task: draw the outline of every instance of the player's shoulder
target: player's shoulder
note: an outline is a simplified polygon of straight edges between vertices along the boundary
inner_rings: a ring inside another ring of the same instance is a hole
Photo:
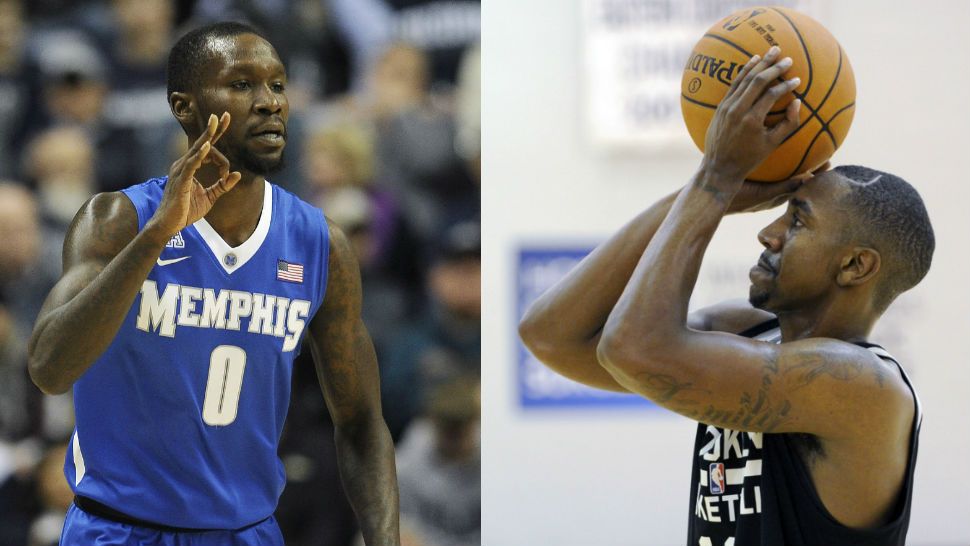
[[[69,231],[90,228],[97,226],[114,224],[133,225],[137,230],[137,215],[132,201],[121,191],[96,193],[87,200],[78,211]]]
[[[899,363],[881,347],[868,343],[823,337],[798,340],[781,344],[779,359],[787,385],[792,388],[799,389],[815,384],[831,393],[841,393],[843,397],[865,402],[882,413],[911,417],[915,392]]]
[[[138,230],[138,217],[133,202],[120,191],[98,193],[88,199],[79,209],[66,234],[63,247],[63,256],[66,268],[75,263],[79,263],[91,259],[109,259],[115,255],[134,238]]]
[[[737,334],[745,332],[760,325],[768,323],[776,318],[774,314],[754,307],[745,299],[731,299],[693,311],[688,317],[688,327],[699,331],[722,332]]]

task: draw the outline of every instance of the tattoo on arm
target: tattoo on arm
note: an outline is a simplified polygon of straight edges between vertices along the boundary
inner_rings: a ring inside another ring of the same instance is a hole
[[[727,204],[731,201],[731,197],[722,189],[718,187],[709,180],[703,177],[699,177],[695,183],[697,187],[706,192],[711,194],[715,199],[717,201],[722,204]]]
[[[881,388],[885,388],[887,373],[880,362],[870,366],[863,362],[849,359],[833,360],[816,353],[806,351],[789,357],[789,362],[782,368],[776,354],[764,358],[761,368],[761,380],[757,391],[743,391],[735,407],[723,407],[707,402],[712,392],[676,375],[648,372],[642,372],[636,376],[638,391],[650,399],[692,419],[702,422],[713,422],[726,426],[744,429],[754,428],[770,433],[792,420],[793,405],[789,395],[810,385],[823,376],[842,382],[854,382],[867,375],[866,368],[870,369],[874,380]]]
[[[697,402],[679,395],[693,391],[711,394],[708,390],[695,388],[691,382],[682,381],[672,375],[655,373],[645,371],[636,375],[635,378],[641,390],[646,392],[651,400],[661,403],[671,402],[689,405],[696,404]]]
[[[717,422],[734,428],[755,428],[767,432],[771,432],[790,419],[791,403],[788,399],[778,400],[772,391],[772,387],[777,383],[779,372],[779,363],[775,356],[765,358],[762,368],[762,378],[758,391],[753,394],[747,391],[743,392],[740,397],[736,408],[719,408],[710,403],[702,410],[695,410],[688,416],[701,422]]]
[[[834,379],[842,381],[851,381],[856,379],[862,374],[862,364],[858,362],[847,361],[837,362],[830,361],[818,355],[803,355],[791,366],[787,372],[792,391],[797,390],[809,385],[821,376],[826,375]]]

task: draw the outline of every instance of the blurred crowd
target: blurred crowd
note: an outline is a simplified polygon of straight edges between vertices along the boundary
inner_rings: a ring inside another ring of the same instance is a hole
[[[71,395],[44,396],[31,384],[26,369],[27,340],[44,297],[60,275],[62,241],[75,212],[93,193],[116,190],[167,173],[171,162],[185,150],[186,140],[167,105],[165,67],[170,46],[185,32],[202,23],[229,19],[253,24],[271,40],[287,66],[290,113],[285,169],[269,179],[319,207],[350,236],[361,265],[364,294],[363,317],[374,339],[381,367],[383,407],[397,447],[404,545],[411,546],[459,546],[480,544],[480,220],[480,0],[0,0],[0,546],[47,546],[56,543],[72,494],[63,475],[65,450],[74,425]],[[359,542],[353,514],[343,495],[336,466],[332,425],[306,350],[295,363],[292,401],[280,451],[289,478],[276,515],[289,545],[345,546]]]

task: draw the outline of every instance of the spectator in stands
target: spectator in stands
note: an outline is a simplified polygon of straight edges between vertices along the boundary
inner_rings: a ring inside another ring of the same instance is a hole
[[[157,153],[166,147],[173,133],[182,132],[170,112],[167,97],[166,61],[174,38],[175,18],[175,0],[110,0],[111,12],[115,25],[115,31],[102,46],[102,54],[107,61],[109,92],[104,110],[105,121],[113,129],[133,130],[133,138],[129,143],[129,149],[136,151],[140,162],[138,175],[125,185],[134,184],[162,172],[168,172],[171,163],[166,155]]]
[[[394,438],[398,440],[407,425],[419,412],[427,389],[446,378],[459,374],[480,374],[481,322],[480,288],[481,280],[480,247],[480,232],[476,222],[464,222],[453,226],[442,233],[438,251],[428,275],[429,302],[421,315],[401,328],[390,345],[382,361],[382,395],[385,419]]]
[[[59,277],[61,265],[60,254],[63,237],[48,235],[41,223],[38,200],[31,193],[18,184],[0,181],[0,241],[4,242],[0,247],[0,303],[9,312],[15,333],[13,354],[26,354],[25,344],[44,299]],[[51,440],[66,440],[73,426],[73,406],[70,393],[62,395],[41,397],[38,391],[28,379],[25,359],[18,358],[9,362],[5,375],[12,383],[3,388],[19,408],[39,410],[41,414],[27,417],[36,426],[30,433]]]
[[[367,254],[358,258],[370,269],[394,269],[393,273],[405,280],[416,280],[414,259],[407,259],[417,253],[415,243],[408,238],[409,229],[401,215],[400,207],[393,192],[374,184],[376,161],[372,134],[358,124],[341,124],[320,129],[310,135],[305,144],[303,176],[305,180],[307,199],[319,205],[329,214],[340,214],[329,205],[334,194],[349,188],[357,189],[367,200],[367,229],[369,249]]]
[[[370,71],[376,61],[389,44],[396,42],[410,43],[430,54],[431,80],[438,87],[447,87],[455,83],[458,63],[464,50],[480,38],[480,0],[330,0],[336,23],[349,44],[356,73],[358,77],[355,87],[360,90],[362,81],[360,77]]]
[[[0,182],[0,242],[0,293],[0,301],[4,302],[11,314],[15,325],[20,332],[29,333],[47,290],[51,287],[59,269],[59,264],[53,267],[44,262],[43,244],[38,203],[35,197],[23,187],[13,182]]]
[[[345,40],[334,24],[330,2],[323,0],[299,0],[286,2],[234,0],[198,0],[193,11],[193,20],[200,22],[211,22],[229,20],[246,22],[260,29],[274,46],[287,68],[288,82],[287,92],[292,110],[302,109],[306,100],[316,100],[344,93],[349,89],[350,65]]]
[[[25,172],[37,190],[42,221],[46,231],[45,235],[62,241],[69,225],[82,204],[95,193],[94,150],[84,131],[77,127],[66,126],[49,130],[37,136],[28,147],[25,163]]]
[[[430,83],[430,78],[427,54],[418,48],[406,43],[396,43],[389,46],[379,58],[372,72],[368,96],[374,116],[380,121],[390,120],[406,112],[422,107],[427,100]]]
[[[421,240],[432,241],[445,226],[476,215],[479,208],[478,190],[456,148],[457,127],[450,105],[436,101],[429,91],[428,60],[426,54],[413,46],[394,44],[382,55],[372,74],[372,85],[365,97],[369,98],[377,132],[379,186],[389,188],[398,196],[405,217]]]
[[[30,132],[32,139],[49,127],[71,126],[83,129],[86,138],[95,148],[94,156],[103,160],[94,160],[96,189],[100,191],[111,191],[136,183],[143,172],[141,150],[136,145],[136,133],[133,128],[109,124],[105,115],[106,102],[110,91],[107,80],[107,68],[100,54],[80,33],[72,31],[49,32],[38,49],[38,64],[42,85],[43,106],[42,115],[35,117]]]
[[[480,414],[480,391],[477,377],[460,376],[449,379],[430,389],[422,416],[409,426],[398,448],[397,459],[402,523],[407,523],[421,536],[426,546],[480,546],[480,490],[481,470],[479,418]]]
[[[32,81],[28,69],[25,51],[26,23],[23,18],[23,6],[21,0],[0,0],[0,177],[16,175],[15,160],[18,154],[17,146],[22,138],[26,127],[29,109]]]

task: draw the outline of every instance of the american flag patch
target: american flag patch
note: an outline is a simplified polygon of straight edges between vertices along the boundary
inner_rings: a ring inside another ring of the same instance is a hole
[[[303,283],[303,265],[289,262],[279,259],[277,266],[277,279],[290,282],[299,283]]]

